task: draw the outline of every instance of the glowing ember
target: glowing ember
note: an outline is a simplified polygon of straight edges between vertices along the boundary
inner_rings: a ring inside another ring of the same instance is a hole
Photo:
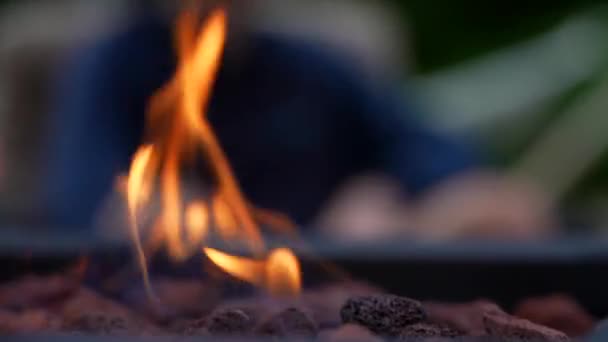
[[[296,295],[300,288],[300,273],[298,261],[289,249],[266,250],[258,228],[258,222],[270,225],[282,232],[290,231],[292,226],[289,220],[279,215],[256,209],[246,201],[240,190],[231,168],[207,119],[205,111],[220,62],[226,35],[226,11],[221,8],[213,11],[197,35],[198,18],[194,11],[183,11],[178,20],[177,27],[178,67],[174,78],[151,98],[147,119],[148,142],[135,153],[126,184],[131,231],[146,285],[150,291],[146,266],[146,248],[164,247],[175,261],[184,260],[203,250],[210,260],[231,275],[264,288],[277,295]],[[210,199],[187,202],[182,192],[182,167],[195,160],[199,153],[209,162],[216,184]],[[204,248],[206,237],[213,231],[227,241],[243,240],[257,259],[251,259],[233,256],[210,248]],[[137,218],[147,206],[155,192],[160,193],[160,211],[144,245],[142,239],[141,223]]]

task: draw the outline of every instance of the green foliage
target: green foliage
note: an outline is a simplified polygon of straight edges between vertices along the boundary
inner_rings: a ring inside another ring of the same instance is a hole
[[[469,0],[440,1],[434,0],[387,0],[400,9],[404,18],[411,27],[414,37],[413,49],[416,57],[418,71],[423,73],[433,71],[473,57],[478,57],[497,48],[534,36],[551,28],[573,12],[595,4],[604,3],[599,0],[537,0],[533,1],[521,0],[503,1]]]

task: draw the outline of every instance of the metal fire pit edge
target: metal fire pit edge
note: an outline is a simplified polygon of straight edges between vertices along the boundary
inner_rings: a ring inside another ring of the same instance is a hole
[[[595,237],[582,237],[566,236],[549,241],[521,242],[460,241],[452,242],[416,242],[404,237],[382,242],[347,243],[314,236],[306,236],[303,243],[292,244],[268,239],[270,246],[289,245],[301,257],[304,270],[304,280],[311,286],[328,279],[317,266],[321,263],[330,262],[339,266],[351,274],[353,279],[362,280],[381,287],[389,292],[423,300],[452,301],[466,301],[481,298],[492,299],[508,309],[524,298],[559,293],[571,295],[599,319],[608,315],[608,240]],[[130,244],[107,241],[87,234],[71,234],[67,236],[26,234],[15,232],[7,234],[5,229],[0,240],[0,262],[8,266],[3,273],[5,278],[11,273],[28,273],[28,267],[53,268],[60,264],[75,260],[82,255],[97,255],[102,260],[109,256],[122,261],[131,258]]]

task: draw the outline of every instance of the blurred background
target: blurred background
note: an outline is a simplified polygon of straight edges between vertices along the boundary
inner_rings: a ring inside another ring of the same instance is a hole
[[[257,0],[248,16],[248,25],[257,30],[280,32],[298,39],[318,41],[357,59],[371,78],[398,77],[404,97],[412,99],[421,110],[416,112],[424,124],[445,135],[472,137],[485,157],[485,162],[502,174],[531,183],[555,204],[563,231],[603,234],[608,224],[608,49],[608,5],[598,0],[553,0],[494,2],[475,0],[435,1],[419,0]],[[53,104],[53,78],[60,73],[67,56],[85,45],[108,36],[124,27],[142,7],[150,7],[153,1],[121,0],[1,0],[0,5],[0,219],[3,223],[37,224],[45,209],[40,200],[40,191],[49,180],[41,153],[50,126],[49,111]],[[156,10],[163,7],[163,1],[157,1]]]

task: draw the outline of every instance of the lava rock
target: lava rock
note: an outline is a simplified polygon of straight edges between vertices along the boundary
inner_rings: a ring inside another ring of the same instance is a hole
[[[68,326],[74,322],[78,322],[89,316],[99,313],[106,317],[109,321],[113,321],[109,318],[117,317],[126,322],[129,335],[140,334],[147,335],[159,333],[159,327],[153,324],[139,315],[128,307],[119,302],[105,297],[92,290],[85,288],[80,288],[76,293],[64,301],[56,307],[57,312],[64,320],[64,326]],[[96,324],[104,324],[101,318]]]
[[[319,334],[318,341],[331,342],[380,342],[383,340],[374,334],[364,327],[354,324],[346,324],[334,329],[326,330]]]
[[[409,325],[424,321],[426,318],[426,314],[422,308],[420,302],[407,298],[391,295],[374,295],[370,296],[363,296],[353,297],[346,301],[340,312],[343,323],[352,323],[359,324],[379,335],[396,337]]]
[[[523,340],[556,342],[561,341],[570,341],[567,335],[559,331],[544,326],[538,325],[527,320],[505,315],[501,315],[485,314],[483,320],[487,334],[491,336],[497,336],[503,338],[519,339]]]
[[[519,303],[514,310],[514,315],[518,317],[526,319],[538,324],[562,331],[571,336],[582,336],[590,332],[595,327],[595,320],[576,300],[569,296],[561,294],[556,294],[543,297],[530,298]]]
[[[316,288],[306,290],[299,296],[297,304],[292,306],[305,307],[310,311],[313,318],[318,324],[321,329],[329,329],[338,328],[342,322],[340,315],[340,310],[346,301],[351,297],[375,294],[384,292],[382,290],[367,284],[359,282],[348,281],[335,283]]]
[[[93,309],[97,312],[102,312],[106,315],[124,317],[130,320],[135,321],[136,314],[123,304],[111,299],[105,297],[93,290],[82,287],[71,296],[65,300],[59,305],[58,310],[62,317],[69,321],[74,321],[85,315],[89,314]]]
[[[64,324],[70,324],[79,320],[84,316],[91,315],[91,309],[108,317],[122,317],[128,326],[129,335],[153,335],[160,332],[159,327],[138,314],[125,305],[112,299],[103,296],[93,290],[82,287],[77,291],[53,309],[64,319]]]
[[[188,336],[205,336],[209,335],[209,333],[206,326],[207,322],[206,318],[200,318],[202,319],[190,320],[185,321],[183,320],[178,320],[172,323],[169,327],[168,331]]]
[[[221,309],[213,312],[206,320],[206,328],[209,333],[213,335],[245,335],[251,332],[254,327],[254,319],[243,310],[237,309]]]
[[[277,298],[261,294],[260,294],[250,296],[241,298],[233,298],[225,300],[219,305],[214,308],[214,310],[231,309],[237,308],[244,311],[252,317],[256,318],[269,316],[291,307],[299,307],[296,302],[289,299]]]
[[[413,337],[423,338],[434,337],[444,337],[448,338],[460,336],[463,334],[458,331],[448,327],[427,323],[417,323],[408,326],[400,333],[399,338],[401,340],[409,340]]]
[[[80,285],[78,281],[72,277],[62,275],[40,276],[33,275],[24,277],[20,279],[0,285],[0,307],[21,310],[38,307],[42,307],[58,301],[60,301],[71,295],[78,289]]]
[[[129,307],[158,323],[165,324],[178,319],[189,319],[196,318],[208,315],[214,307],[218,305],[221,299],[218,288],[211,282],[207,283],[198,280],[184,279],[158,278],[151,280],[151,285],[158,300],[151,300],[144,289],[142,282],[138,282],[126,290],[122,299]]]
[[[309,314],[297,308],[291,307],[273,315],[255,328],[255,333],[263,336],[286,337],[316,337],[318,333],[318,327]]]
[[[427,302],[423,304],[424,309],[428,316],[428,321],[432,323],[450,327],[469,336],[486,336],[486,331],[483,319],[485,314],[500,315],[509,315],[504,311],[495,303],[485,300],[476,300],[476,301],[461,303],[449,303]]]
[[[3,310],[0,310],[0,334],[4,335],[21,334],[44,333],[59,331],[61,326],[61,319],[46,310],[36,309],[19,312],[15,312]]]
[[[120,316],[114,316],[99,312],[91,312],[82,315],[73,320],[64,323],[63,330],[73,332],[80,332],[88,334],[102,335],[117,334],[127,334],[129,324],[125,318]]]
[[[440,327],[431,324],[425,323],[417,323],[407,327],[400,333],[399,338],[401,340],[408,339],[412,337],[424,337],[422,338],[431,337],[437,337],[442,336],[442,333]]]

